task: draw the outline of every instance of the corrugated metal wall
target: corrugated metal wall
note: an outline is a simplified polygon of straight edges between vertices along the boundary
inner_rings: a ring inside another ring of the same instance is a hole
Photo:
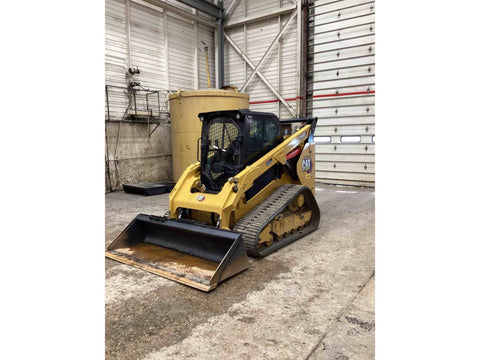
[[[238,0],[229,15],[225,28],[225,32],[255,65],[259,62],[263,55],[289,18],[296,10],[294,2],[289,1],[270,0],[266,1]],[[297,39],[297,16],[291,22],[277,45],[271,51],[259,70],[294,110],[297,113],[297,96],[299,85],[297,77],[298,64],[297,53],[300,49]],[[250,108],[253,110],[273,112],[281,118],[293,118],[292,114],[258,75],[255,75],[244,91],[250,95]],[[225,83],[241,88],[253,70],[242,58],[230,43],[226,40],[225,49]],[[274,12],[288,7],[292,10],[283,14],[274,14]],[[265,13],[273,13],[256,21],[251,19]],[[224,7],[228,9],[233,0],[227,0]],[[230,24],[237,24],[232,27]]]
[[[207,82],[206,63],[204,50],[204,46],[203,41],[208,45],[209,70],[211,85],[212,88],[215,88],[215,50],[214,37],[212,34],[213,29],[209,27],[198,22],[197,27],[197,33],[196,31],[197,39],[196,43],[198,47],[197,66],[198,72],[198,89],[207,89]]]
[[[125,75],[127,71],[128,67],[127,55],[128,51],[126,11],[125,0],[107,0],[105,3],[105,83],[109,85],[124,87],[126,86],[126,79]],[[110,114],[112,118],[121,118],[128,104],[128,99],[124,91],[117,90],[109,93]]]
[[[169,125],[159,125],[137,119],[126,123],[114,120],[121,120],[129,104],[129,95],[126,89],[130,81],[140,82],[142,88],[163,91],[161,111],[166,111],[168,102],[166,95],[168,91],[189,90],[207,87],[203,40],[209,47],[210,72],[213,86],[215,86],[214,26],[204,25],[212,20],[200,14],[196,16],[191,8],[173,0],[166,1],[175,8],[165,9],[141,0],[105,0],[105,82],[108,86],[108,102],[110,106],[110,120],[105,123],[106,137],[106,190],[120,190],[125,183],[151,182],[172,180],[170,129]],[[144,92],[137,96],[137,106],[146,110]],[[126,75],[129,67],[138,67],[141,73],[132,77]],[[151,98],[150,108],[155,111],[156,102]],[[182,16],[177,15],[186,10]],[[106,108],[105,114],[107,119],[108,113]]]
[[[350,0],[334,1],[318,0],[308,3],[308,59],[306,93],[302,92],[301,39],[302,26],[298,24],[301,12],[293,19],[278,43],[272,49],[259,70],[270,86],[256,74],[243,91],[251,95],[250,109],[274,112],[282,119],[305,113],[319,117],[315,137],[317,145],[316,177],[318,181],[340,184],[374,186],[375,180],[375,131],[374,110],[375,74],[374,1]],[[126,87],[129,81],[125,75],[128,66],[138,66],[140,70],[139,80],[144,87],[163,91],[192,90],[207,87],[203,41],[209,46],[209,61],[212,86],[215,86],[214,28],[138,0],[106,0],[105,65],[106,84]],[[235,45],[225,42],[225,83],[242,88],[252,71],[251,63],[255,67],[284,25],[298,9],[297,2],[284,0],[255,1],[251,0],[227,0],[224,5],[227,10],[234,1],[225,24],[226,34]],[[126,91],[110,95],[111,114],[116,118],[121,117],[128,104]],[[250,66],[235,48],[239,48],[249,60]],[[291,107],[292,111],[282,102],[275,92]],[[301,107],[301,97],[306,103],[306,109]]]
[[[316,149],[316,180],[327,183],[366,186],[375,186],[375,78],[375,1],[355,0],[333,1],[312,1],[309,7],[308,67],[307,90],[307,114],[320,117],[315,131]]]
[[[161,9],[155,10],[146,6],[131,2],[130,5],[131,51],[131,62],[132,66],[138,66],[141,71],[137,78],[141,83],[143,87],[153,89],[166,89],[166,71],[165,26],[164,13]]]
[[[190,90],[207,87],[205,59],[203,50],[205,42],[209,48],[209,64],[212,87],[215,86],[214,28],[183,17],[172,12],[139,0],[105,0],[105,84],[127,88],[130,79],[125,75],[129,66],[139,68],[140,74],[135,76],[135,81],[139,81],[144,88],[163,91]],[[110,115],[113,120],[121,119],[128,105],[128,95],[126,90],[113,88],[109,92]],[[172,2],[179,8],[193,10],[177,2]],[[141,97],[136,100],[141,102]]]
[[[174,41],[169,41],[168,57],[169,63],[169,87],[174,89],[191,90],[195,89],[195,60],[194,56],[195,50],[195,43],[194,26],[193,21],[184,20],[173,14],[168,17],[168,38]]]

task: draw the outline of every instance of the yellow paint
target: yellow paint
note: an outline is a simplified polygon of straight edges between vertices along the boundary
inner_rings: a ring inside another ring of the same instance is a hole
[[[243,170],[236,176],[238,191],[234,191],[235,186],[234,182],[226,182],[220,192],[216,194],[212,194],[204,192],[192,192],[192,189],[198,189],[197,185],[200,181],[200,163],[198,162],[187,167],[178,180],[175,187],[170,194],[169,210],[172,218],[178,218],[178,208],[184,208],[198,210],[192,212],[192,217],[199,221],[207,219],[208,224],[211,211],[221,217],[220,228],[230,230],[238,220],[263,201],[278,188],[284,184],[293,183],[309,186],[311,190],[315,191],[314,181],[306,177],[302,171],[302,159],[310,157],[312,161],[312,171],[314,171],[314,147],[307,142],[311,129],[311,125],[306,125],[293,134],[272,150],[254,163]],[[282,174],[281,178],[271,182],[247,202],[245,200],[245,192],[252,186],[254,181],[267,170],[277,163],[285,164],[287,154],[298,146],[303,148],[298,164],[297,170],[300,181],[294,181],[286,171]]]
[[[260,232],[259,237],[259,244],[264,244],[265,246],[269,246],[273,243],[274,239],[273,240],[273,235],[271,232],[272,226],[273,225],[269,224]]]
[[[301,183],[309,187],[313,194],[315,194],[315,179],[313,175],[315,174],[315,147],[314,143],[310,143],[306,142],[297,165],[297,173],[299,177]],[[311,169],[309,172],[303,171],[302,166],[302,161],[310,158]]]
[[[173,175],[174,181],[178,180],[186,168],[197,161],[197,141],[201,134],[201,128],[202,124],[198,117],[198,113],[213,111],[247,109],[249,108],[249,95],[237,91],[213,89],[208,90],[186,91],[179,91],[173,94],[169,95],[171,128]]]

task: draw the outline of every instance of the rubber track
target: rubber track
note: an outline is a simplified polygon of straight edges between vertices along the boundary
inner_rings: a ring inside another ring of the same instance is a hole
[[[248,255],[256,257],[263,257],[277,250],[315,230],[318,226],[320,219],[320,211],[313,195],[309,188],[306,186],[291,184],[287,184],[282,186],[272,193],[267,199],[238,221],[232,230],[241,233]],[[297,232],[274,243],[270,246],[259,251],[257,247],[259,234],[287,205],[297,197],[301,193],[305,193],[305,202],[309,204],[312,211],[312,217],[309,225]]]

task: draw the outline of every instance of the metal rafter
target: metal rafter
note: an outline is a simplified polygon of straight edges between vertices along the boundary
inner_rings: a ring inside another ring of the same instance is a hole
[[[257,71],[257,74],[267,86],[274,94],[286,107],[292,115],[293,117],[297,117],[297,114],[278,91],[265,77],[260,71]],[[245,53],[241,50],[238,46],[230,37],[226,32],[225,35],[225,39],[230,43],[233,48],[253,70],[255,66]]]
[[[218,25],[213,21],[200,17],[171,4],[166,2],[163,0],[144,0],[144,1],[153,5],[167,10],[191,20],[197,21],[205,25],[212,27],[216,27]]]
[[[192,7],[202,12],[214,17],[218,19],[223,19],[224,17],[224,12],[223,5],[222,3],[222,7],[220,7],[214,4],[204,0],[176,0],[184,4]]]

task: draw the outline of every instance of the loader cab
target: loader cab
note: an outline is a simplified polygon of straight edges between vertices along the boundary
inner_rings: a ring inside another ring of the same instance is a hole
[[[198,114],[202,123],[201,150],[200,158],[201,164],[201,182],[205,185],[208,192],[219,192],[227,180],[237,174],[279,144],[282,140],[280,123],[276,115],[272,113],[255,112],[245,109],[231,111],[218,111]]]

